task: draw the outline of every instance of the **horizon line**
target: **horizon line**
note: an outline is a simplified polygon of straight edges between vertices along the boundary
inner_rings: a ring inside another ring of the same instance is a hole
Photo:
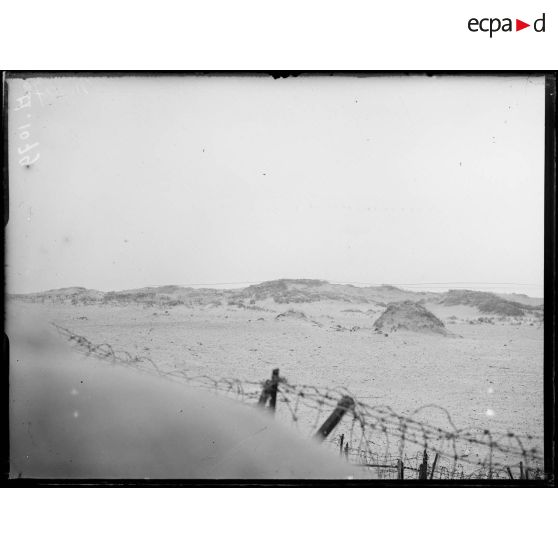
[[[383,287],[387,286],[400,287],[431,287],[436,288],[443,287],[471,285],[481,286],[520,287],[524,286],[545,288],[543,283],[524,283],[502,282],[475,282],[471,281],[439,282],[397,283],[382,283],[355,281],[340,281],[321,279],[295,278],[281,278],[277,279],[270,279],[259,281],[214,282],[210,283],[171,283],[146,285],[142,287],[123,288],[106,291],[99,289],[74,285],[70,286],[50,288],[39,291],[33,291],[21,293],[5,293],[9,295],[25,295],[36,294],[51,291],[74,288],[80,288],[104,292],[133,290],[145,288],[158,288],[171,286],[176,287],[190,288],[201,287],[216,287],[228,285],[244,285],[249,286],[276,281],[303,281],[307,280],[322,281],[332,284],[371,287]],[[540,296],[535,297],[522,293],[508,293],[511,294],[522,294],[536,298],[543,298],[544,292]]]

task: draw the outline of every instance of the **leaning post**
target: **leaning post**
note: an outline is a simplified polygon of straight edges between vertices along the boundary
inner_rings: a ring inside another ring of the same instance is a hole
[[[343,396],[338,402],[336,407],[317,431],[314,436],[318,441],[323,441],[337,425],[343,417],[347,411],[353,409],[355,403],[353,398],[349,396]]]

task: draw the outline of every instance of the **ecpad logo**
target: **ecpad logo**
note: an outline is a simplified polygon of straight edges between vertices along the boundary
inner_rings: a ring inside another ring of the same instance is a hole
[[[480,19],[472,18],[468,20],[468,29],[472,32],[488,32],[490,39],[495,32],[513,32],[512,18],[484,18]],[[535,32],[545,32],[545,13],[543,13],[541,17],[535,20],[532,26]],[[528,27],[532,25],[519,19],[515,19],[515,32],[520,31]]]

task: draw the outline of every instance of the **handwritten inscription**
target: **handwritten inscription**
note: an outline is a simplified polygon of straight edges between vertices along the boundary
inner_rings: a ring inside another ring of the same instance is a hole
[[[32,100],[31,91],[24,87],[24,94],[16,99],[16,105],[13,111],[18,112],[27,109],[26,117],[30,121],[17,127],[19,140],[22,142],[17,149],[18,155],[22,156],[19,160],[19,164],[28,168],[39,160],[40,154],[38,150],[39,146],[39,142],[32,140],[32,126],[31,122],[32,116]]]
[[[15,99],[13,111],[22,116],[16,129],[19,141],[17,152],[19,156],[19,165],[24,167],[29,168],[39,160],[40,156],[39,148],[40,144],[33,136],[33,100],[36,107],[47,109],[60,99],[78,94],[89,94],[89,88],[92,82],[89,78],[73,78],[45,80],[41,78],[28,79],[23,81],[23,94]]]

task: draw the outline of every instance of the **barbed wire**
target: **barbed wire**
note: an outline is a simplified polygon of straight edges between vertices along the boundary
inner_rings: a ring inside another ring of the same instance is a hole
[[[447,409],[439,405],[425,405],[406,415],[397,412],[388,405],[370,405],[344,387],[323,388],[308,384],[292,384],[280,376],[277,382],[277,403],[275,411],[279,420],[293,424],[300,433],[307,436],[314,435],[323,421],[338,407],[341,399],[349,397],[353,404],[345,410],[346,416],[336,428],[336,435],[328,438],[326,446],[363,470],[363,475],[375,478],[401,478],[400,467],[414,475],[421,474],[421,469],[428,454],[435,455],[436,464],[428,465],[423,473],[443,479],[478,478],[510,478],[512,474],[510,467],[520,467],[520,475],[539,479],[543,474],[542,436],[521,435],[511,432],[497,432],[480,428],[458,428]],[[177,381],[185,382],[194,387],[230,397],[247,404],[257,405],[263,390],[270,386],[268,379],[260,381],[196,374],[181,369],[163,370],[149,357],[135,356],[124,350],[117,350],[107,343],[95,344],[85,337],[52,322],[55,329],[81,353]],[[441,422],[435,425],[432,417],[436,413]],[[421,420],[421,415],[429,414],[429,420]]]

